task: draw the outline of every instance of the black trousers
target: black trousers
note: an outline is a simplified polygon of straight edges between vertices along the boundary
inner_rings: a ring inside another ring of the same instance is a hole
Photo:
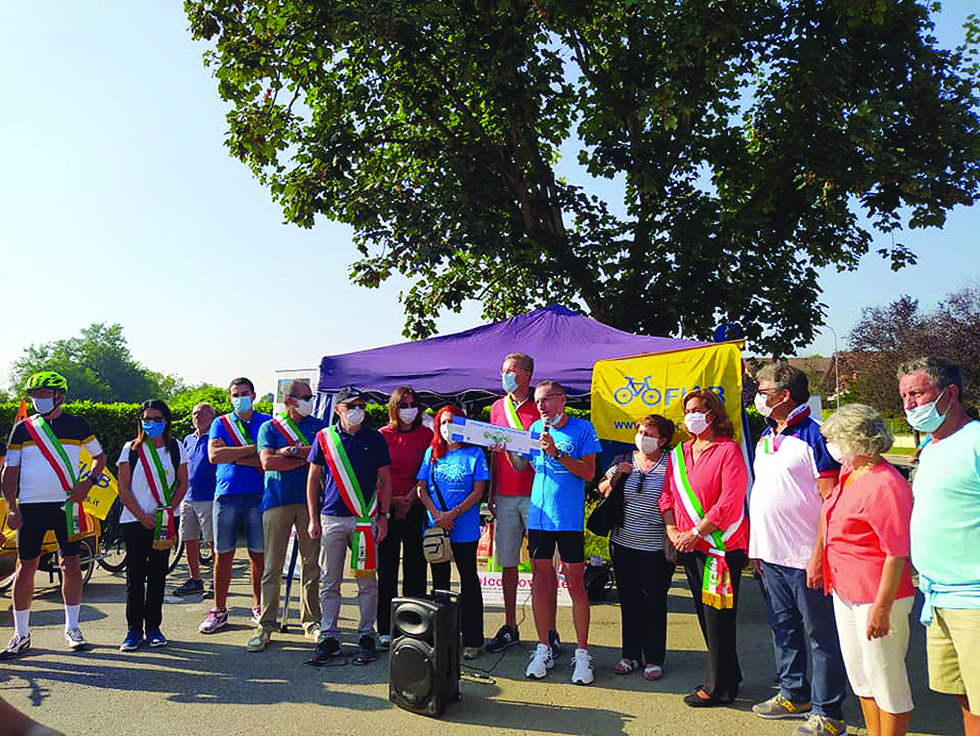
[[[707,557],[704,552],[679,553],[679,561],[684,567],[693,598],[696,612],[708,652],[707,674],[701,688],[710,696],[724,702],[733,702],[737,696],[742,677],[737,654],[736,619],[742,570],[748,561],[745,550],[734,550],[725,554],[726,561],[730,570],[734,603],[733,608],[720,610],[703,604],[701,596],[703,573]]]
[[[667,597],[676,565],[667,561],[663,551],[645,551],[635,549],[611,542],[610,547],[620,605],[622,630],[622,657],[643,662],[647,665],[663,665],[666,653],[667,609]]]
[[[452,542],[453,559],[460,577],[460,601],[462,624],[462,638],[464,647],[481,647],[484,643],[483,619],[484,621],[482,590],[477,569],[477,554],[478,541],[471,542]],[[443,590],[450,590],[451,562],[432,564],[433,588]]]
[[[127,627],[132,630],[149,631],[160,628],[162,620],[162,608],[170,550],[153,550],[154,531],[146,528],[139,522],[128,522],[121,525],[127,554],[126,587],[127,598],[126,609]]]
[[[377,623],[379,634],[386,635],[390,633],[391,601],[396,598],[400,559],[403,563],[402,578],[402,595],[406,597],[420,597],[425,595],[427,583],[427,564],[423,553],[422,542],[426,519],[426,513],[422,504],[416,503],[411,506],[404,519],[389,518],[386,537],[379,543],[377,569],[379,592]]]

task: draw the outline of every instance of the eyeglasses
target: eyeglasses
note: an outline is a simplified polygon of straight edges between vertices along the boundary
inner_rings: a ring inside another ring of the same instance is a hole
[[[354,409],[359,409],[366,410],[366,403],[357,403],[355,404],[346,404],[347,409],[348,411]]]
[[[401,408],[413,408],[417,407],[417,404],[413,402],[407,402],[403,401],[398,403],[398,407]]]

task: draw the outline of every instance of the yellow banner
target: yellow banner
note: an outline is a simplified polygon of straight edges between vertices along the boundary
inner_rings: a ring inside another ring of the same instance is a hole
[[[116,479],[106,467],[82,504],[86,511],[102,520],[105,519],[118,493],[118,487]],[[78,472],[79,480],[87,478],[92,464],[92,457],[84,446],[82,446],[79,461]]]
[[[742,370],[739,344],[730,342],[670,352],[595,362],[592,376],[592,407],[591,420],[600,438],[633,444],[635,432],[634,423],[648,414],[660,414],[673,421],[679,427],[675,441],[688,437],[683,422],[683,398],[689,391],[701,388],[711,389],[721,396],[736,430],[736,441],[741,441],[741,413]]]

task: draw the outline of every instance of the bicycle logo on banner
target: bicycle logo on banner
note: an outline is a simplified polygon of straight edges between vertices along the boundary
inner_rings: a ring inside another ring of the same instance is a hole
[[[634,399],[638,398],[647,406],[656,406],[663,401],[665,406],[669,406],[673,399],[682,398],[688,389],[680,387],[671,387],[661,390],[650,385],[651,376],[647,375],[641,383],[630,376],[625,376],[627,383],[614,391],[613,396],[617,404],[622,405],[632,403]],[[724,403],[724,388],[720,386],[707,386],[706,388],[718,394]],[[691,390],[699,390],[700,386],[696,386]]]

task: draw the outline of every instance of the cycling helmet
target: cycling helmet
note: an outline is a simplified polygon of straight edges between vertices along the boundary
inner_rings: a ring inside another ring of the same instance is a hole
[[[43,371],[38,373],[33,374],[28,380],[26,388],[27,391],[46,388],[67,392],[68,388],[66,379],[59,373],[52,371]]]

